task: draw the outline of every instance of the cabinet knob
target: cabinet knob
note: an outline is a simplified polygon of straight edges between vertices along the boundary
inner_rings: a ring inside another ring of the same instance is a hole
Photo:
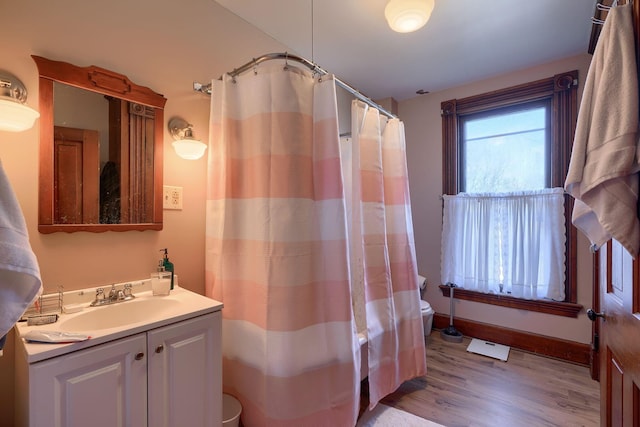
[[[142,360],[144,357],[144,353],[142,352],[140,352],[135,355],[135,360]]]
[[[156,353],[158,354],[163,352],[164,348],[165,347],[161,344],[156,347],[155,352]]]

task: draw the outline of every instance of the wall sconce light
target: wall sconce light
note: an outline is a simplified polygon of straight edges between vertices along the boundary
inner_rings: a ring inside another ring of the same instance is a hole
[[[207,145],[198,140],[193,137],[192,129],[192,125],[187,122],[183,119],[178,117],[174,117],[169,121],[168,126],[170,132],[175,141],[172,144],[178,156],[185,159],[194,160],[201,158],[205,152]]]
[[[35,121],[40,115],[37,111],[25,105],[27,97],[27,91],[23,83],[15,76],[5,71],[0,70],[0,130],[15,132],[20,132],[28,129],[32,127]]]
[[[404,33],[412,32],[418,30],[426,24],[430,17],[434,7],[434,0],[390,0],[385,9],[385,16],[391,29],[397,32]]]

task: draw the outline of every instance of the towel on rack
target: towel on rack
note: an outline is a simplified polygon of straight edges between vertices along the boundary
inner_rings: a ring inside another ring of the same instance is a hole
[[[572,216],[572,223],[585,234],[596,249],[613,237],[623,245],[635,259],[640,248],[640,226],[637,213],[638,187],[638,145],[637,141],[638,121],[638,89],[631,3],[612,8],[609,12],[595,49],[586,80],[578,117],[570,164],[565,183],[565,190],[576,199]]]
[[[42,291],[42,285],[38,263],[30,245],[24,218],[16,197],[0,161],[0,336],[4,336],[8,332],[24,313],[29,306]]]

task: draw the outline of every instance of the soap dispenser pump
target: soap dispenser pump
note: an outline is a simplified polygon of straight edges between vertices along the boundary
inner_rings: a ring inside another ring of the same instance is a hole
[[[165,271],[170,271],[171,273],[171,282],[170,289],[173,290],[174,288],[174,264],[169,261],[168,254],[168,250],[169,249],[165,248],[159,251],[164,252],[162,263],[163,266]]]

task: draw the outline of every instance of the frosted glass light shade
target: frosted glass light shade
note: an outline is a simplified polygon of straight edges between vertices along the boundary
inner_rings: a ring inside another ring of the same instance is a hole
[[[385,17],[391,29],[397,32],[403,33],[412,32],[417,30],[424,26],[430,17],[434,7],[434,0],[390,0],[385,9]]]
[[[207,145],[198,140],[192,139],[181,139],[173,142],[172,145],[178,156],[185,159],[191,160],[195,160],[200,158],[204,155]]]
[[[40,113],[23,104],[12,100],[0,98],[0,131],[20,132],[29,129],[34,125],[35,121],[40,115]]]
[[[204,155],[207,145],[194,138],[192,130],[192,125],[180,117],[174,117],[169,120],[168,127],[171,134],[175,141],[172,144],[178,156],[184,159],[191,160],[195,160],[200,158]]]

